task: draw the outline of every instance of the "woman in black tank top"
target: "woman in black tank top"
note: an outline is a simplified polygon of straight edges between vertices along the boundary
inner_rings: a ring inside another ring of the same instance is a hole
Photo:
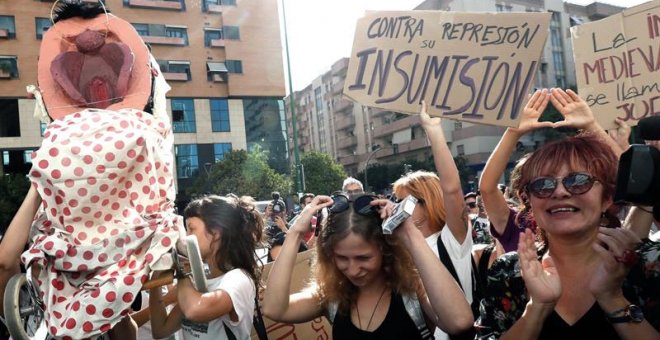
[[[451,333],[459,332],[472,326],[473,318],[469,306],[451,275],[427,245],[420,231],[408,218],[395,231],[395,235],[384,235],[381,228],[382,220],[377,208],[386,202],[369,195],[354,197],[337,195],[332,197],[318,195],[303,211],[300,217],[289,231],[281,252],[270,272],[264,297],[263,314],[275,321],[291,323],[306,322],[325,314],[333,324],[334,339],[429,339],[433,335],[428,331],[437,325]],[[321,209],[332,206],[323,222],[316,246],[315,281],[308,289],[289,296],[291,278],[298,245],[304,233],[308,231],[311,218]]]

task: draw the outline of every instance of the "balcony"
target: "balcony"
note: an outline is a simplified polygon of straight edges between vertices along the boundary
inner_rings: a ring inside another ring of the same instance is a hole
[[[484,125],[474,125],[455,130],[452,133],[452,140],[456,141],[469,138],[476,137],[483,137],[488,136],[497,137],[502,136],[507,127],[492,126]]]
[[[218,14],[222,14],[224,5],[208,4],[206,6],[206,12],[209,13]]]
[[[332,85],[332,93],[336,95],[338,95],[342,93],[343,92],[344,82],[338,82]]]
[[[349,100],[342,98],[337,104],[335,107],[334,111],[337,112],[339,112],[349,108],[352,108],[353,106],[353,102]]]
[[[214,39],[210,40],[210,47],[225,47],[225,40],[223,39]]]
[[[184,46],[186,45],[185,38],[179,37],[156,36],[142,36],[143,41],[146,43],[158,45],[167,45]]]
[[[176,1],[154,0],[124,0],[124,3],[131,7],[135,7],[153,9],[176,10],[180,11],[185,9],[182,2],[178,0]]]
[[[354,146],[357,144],[357,137],[355,136],[348,136],[346,137],[338,138],[337,145],[337,149],[344,149],[349,147]]]
[[[354,128],[355,124],[355,116],[351,115],[347,115],[349,116],[337,116],[335,123],[335,129],[337,130],[341,130],[349,128]]]
[[[341,60],[332,65],[331,70],[332,74],[335,75],[344,75],[348,67],[349,62],[349,58],[342,58]]]
[[[395,132],[420,124],[420,115],[412,115],[395,121],[390,123],[379,126],[374,129],[373,136],[377,138],[384,136],[390,135]]]
[[[177,73],[167,72],[163,72],[163,75],[166,80],[171,81],[186,81],[190,80],[188,74],[186,73]]]

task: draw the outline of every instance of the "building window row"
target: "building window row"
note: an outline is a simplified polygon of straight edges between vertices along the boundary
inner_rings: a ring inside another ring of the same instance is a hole
[[[124,6],[152,9],[184,11],[186,10],[185,0],[123,0]],[[212,13],[222,13],[222,6],[236,6],[236,0],[202,0],[202,11]],[[195,1],[195,3],[199,3],[199,1]]]
[[[188,40],[187,27],[183,26],[156,24],[132,23],[137,32],[143,39],[147,43],[152,44],[186,46],[188,45]]]
[[[157,60],[158,63],[165,79],[169,81],[188,81],[192,80],[191,65],[191,61],[179,60]],[[207,67],[207,80],[215,82],[228,82],[228,73],[243,73],[242,61],[238,60],[225,60],[224,62],[214,61],[209,61],[206,63]]]
[[[174,133],[192,133],[196,132],[196,116],[193,98],[173,98],[171,102],[173,129]],[[212,128],[212,132],[231,132],[230,118],[228,104],[228,99],[209,99]]]

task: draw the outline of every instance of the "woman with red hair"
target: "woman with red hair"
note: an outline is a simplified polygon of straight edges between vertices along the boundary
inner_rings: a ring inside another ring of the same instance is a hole
[[[537,100],[550,100],[566,119],[552,126],[571,126],[589,132],[548,144],[531,154],[520,168],[520,176],[513,188],[522,202],[526,202],[537,225],[541,242],[537,250],[532,232],[528,229],[519,234],[518,251],[509,253],[497,259],[489,271],[487,290],[481,305],[477,329],[480,336],[489,338],[518,339],[594,338],[599,339],[655,339],[659,338],[660,318],[658,299],[660,283],[660,244],[647,240],[641,241],[631,230],[618,228],[618,220],[608,212],[613,203],[617,164],[617,155],[613,150],[613,142],[599,126],[587,104],[573,92],[554,89],[544,97]],[[538,124],[535,117],[527,120],[527,124]]]

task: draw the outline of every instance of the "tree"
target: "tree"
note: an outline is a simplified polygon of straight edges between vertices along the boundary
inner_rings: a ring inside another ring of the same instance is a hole
[[[6,174],[0,177],[0,233],[3,234],[16,213],[29,189],[30,183],[24,174]]]
[[[304,153],[301,159],[301,163],[304,169],[305,191],[317,194],[322,194],[326,195],[341,189],[342,183],[347,176],[342,166],[336,162],[327,154],[315,151]]]
[[[259,199],[270,199],[272,191],[278,191],[284,194],[289,192],[291,187],[291,181],[268,166],[267,154],[259,148],[255,148],[253,151],[235,150],[225,154],[223,160],[215,163],[208,172],[208,176],[204,173],[198,174],[192,186],[185,191],[191,198],[206,193],[225,195],[231,193],[238,195],[247,195]]]

